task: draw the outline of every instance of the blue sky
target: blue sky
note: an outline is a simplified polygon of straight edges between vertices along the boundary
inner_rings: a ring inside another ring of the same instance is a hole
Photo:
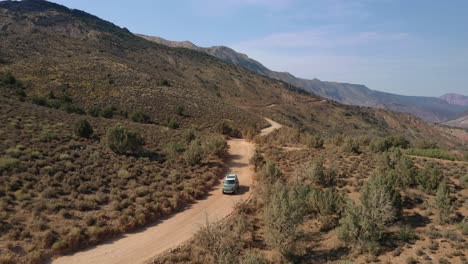
[[[171,40],[189,40],[200,46],[225,45],[247,54],[272,70],[286,71],[303,78],[364,84],[371,89],[408,95],[438,96],[448,92],[468,94],[468,1],[462,0],[441,1],[413,0],[209,0],[183,0],[177,1],[141,0],[137,1],[103,0],[55,0],[54,2],[86,11],[137,33],[158,36]]]

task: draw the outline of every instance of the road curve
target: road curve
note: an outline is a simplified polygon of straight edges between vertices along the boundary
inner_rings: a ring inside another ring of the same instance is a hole
[[[207,198],[198,201],[185,210],[144,229],[140,232],[125,234],[118,238],[77,253],[60,257],[50,262],[53,264],[113,264],[144,263],[152,258],[156,255],[176,246],[191,238],[207,218],[211,221],[219,220],[229,215],[233,210],[233,206],[239,201],[248,197],[253,181],[254,170],[249,161],[254,152],[255,145],[243,139],[232,139],[228,141],[230,147],[229,151],[228,164],[230,171],[238,174],[241,186],[239,195],[223,195],[221,191],[222,183],[217,186],[208,194]],[[269,119],[266,119],[272,126],[262,130],[262,135],[268,134],[275,129],[281,127],[281,125]]]

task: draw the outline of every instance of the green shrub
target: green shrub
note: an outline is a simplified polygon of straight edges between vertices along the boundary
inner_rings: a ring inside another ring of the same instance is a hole
[[[440,149],[420,149],[413,148],[406,150],[406,154],[409,155],[418,156],[441,159],[449,160],[453,161],[458,159],[458,157]]]
[[[93,129],[90,124],[87,120],[84,119],[79,121],[75,124],[75,134],[80,137],[87,138],[89,138],[93,133],[94,132]]]
[[[306,146],[310,148],[322,148],[324,143],[324,140],[318,135],[307,135],[304,140],[303,140]]]
[[[460,178],[461,187],[462,185],[464,188],[468,188],[468,174],[466,174]]]
[[[20,164],[20,160],[15,158],[3,157],[4,158],[0,158],[0,169],[5,170],[11,169],[16,167]]]
[[[264,207],[264,217],[266,234],[265,237],[268,244],[279,251],[284,256],[288,256],[294,247],[299,235],[299,226],[303,221],[304,216],[306,212],[306,206],[304,197],[302,197],[301,192],[296,192],[294,187],[289,187],[279,182],[277,182],[269,188],[272,188],[268,202]]]
[[[426,192],[431,193],[435,192],[437,189],[439,184],[443,179],[443,177],[440,168],[434,163],[430,163],[427,165],[417,174],[416,179],[417,182]]]
[[[149,115],[148,115],[141,111],[135,111],[137,112],[133,112],[130,116],[130,118],[133,122],[144,123],[150,123],[151,121],[151,117],[150,119]]]
[[[186,143],[189,143],[196,139],[196,135],[194,130],[190,128],[191,129],[186,130],[183,134],[183,137]]]
[[[409,143],[410,143],[408,140],[401,136],[387,136],[389,137],[381,138],[375,138],[371,141],[369,146],[372,151],[375,152],[382,152],[390,150],[392,148],[405,148],[409,147]]]
[[[391,193],[387,190],[385,185],[381,184],[379,179],[375,179],[365,185],[363,191],[361,191],[361,205],[357,205],[352,202],[349,202],[343,217],[340,221],[340,225],[338,229],[338,234],[339,238],[353,246],[375,253],[374,251],[379,247],[379,243],[388,225],[394,221],[396,216],[396,212]]]
[[[162,79],[164,80],[161,80],[159,84],[162,86],[170,87],[171,86],[170,82],[166,79]]]
[[[139,134],[134,131],[128,129],[119,124],[112,128],[108,129],[106,136],[107,140],[107,144],[111,150],[118,154],[126,154],[130,152],[135,153],[140,151],[144,144],[144,140]]]
[[[42,106],[47,106],[47,107],[49,106],[46,98],[42,97],[38,97],[36,96],[31,98],[33,104],[39,105]]]
[[[277,181],[281,178],[283,174],[282,173],[274,162],[270,161],[266,161],[266,162],[259,172],[258,175],[261,181],[268,184],[269,183],[273,183]]]
[[[203,146],[203,147],[205,154],[218,156],[219,157],[223,157],[226,153],[229,147],[224,137],[219,135],[213,135],[208,138],[208,139],[204,141]]]
[[[415,183],[416,169],[412,160],[408,157],[404,156],[399,148],[395,148],[389,152],[385,152],[377,158],[377,168],[376,170],[378,175],[383,175],[389,178],[393,178],[391,180],[395,182],[396,186],[404,189],[414,184]]]
[[[184,158],[187,164],[192,166],[195,165],[200,164],[203,158],[203,150],[201,146],[201,144],[199,140],[195,140],[193,141],[192,141],[188,148],[185,152],[184,154]]]
[[[314,185],[324,187],[333,186],[336,184],[338,176],[335,170],[331,168],[327,170],[323,165],[323,159],[319,159],[312,162],[309,162],[304,168],[300,169],[297,173],[299,178],[306,180],[308,180],[314,184]]]
[[[308,200],[309,206],[312,213],[318,214],[324,216],[335,215],[341,215],[346,205],[345,197],[341,194],[335,190],[331,189],[326,189],[322,190],[318,189],[314,189],[310,192]]]
[[[169,158],[172,159],[176,158],[179,154],[184,152],[186,149],[187,148],[183,145],[178,143],[170,143],[166,145],[165,150],[166,153]]]
[[[404,242],[409,243],[413,241],[417,238],[414,228],[408,225],[403,225],[405,226],[401,226],[399,230],[399,239]]]
[[[69,103],[66,103],[61,106],[68,114],[73,113],[82,115],[86,113],[82,108],[73,104]]]
[[[102,117],[110,119],[111,118],[114,116],[116,110],[118,110],[113,106],[112,106],[104,108],[101,112],[101,115]]]
[[[176,118],[170,117],[172,118],[169,118],[167,122],[167,126],[172,129],[177,129],[181,126],[180,125]]]
[[[254,170],[256,171],[264,165],[265,161],[265,160],[262,154],[260,149],[256,148],[254,154],[250,160],[250,164],[254,165]]]
[[[179,104],[176,108],[176,114],[180,116],[184,116],[185,114],[185,112],[184,114],[185,110],[184,106],[180,105]]]
[[[88,112],[88,114],[92,116],[93,117],[98,117],[100,116],[102,111],[100,107],[94,106],[90,108]]]
[[[439,220],[441,224],[445,224],[449,222],[450,220],[450,216],[452,209],[451,205],[450,192],[449,188],[444,180],[439,185],[437,189],[436,198],[435,196],[436,206],[439,211],[438,214]]]
[[[358,140],[355,139],[350,137],[345,137],[345,139],[342,145],[342,150],[347,153],[352,153],[359,154],[360,152],[360,148]]]
[[[243,135],[242,134],[238,129],[234,127],[234,125],[229,122],[225,121],[222,121],[218,126],[218,130],[221,134],[229,136],[235,138],[239,138]]]

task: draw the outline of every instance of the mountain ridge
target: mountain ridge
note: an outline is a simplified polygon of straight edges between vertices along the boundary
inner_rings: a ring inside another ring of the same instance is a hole
[[[221,46],[206,47],[208,48],[199,47],[190,42],[191,45],[181,45],[181,42],[171,41],[158,37],[154,37],[138,34],[141,37],[165,45],[173,47],[182,47],[192,49],[203,52],[235,65],[245,68],[253,72],[286,82],[322,97],[336,101],[344,104],[380,108],[413,114],[430,122],[442,122],[456,118],[462,113],[468,109],[467,105],[451,104],[442,98],[423,96],[407,96],[372,90],[366,86],[361,84],[342,83],[336,82],[322,81],[316,78],[312,79],[306,79],[297,77],[287,72],[278,72],[270,70],[259,62],[249,57],[245,54],[239,53],[229,47]]]

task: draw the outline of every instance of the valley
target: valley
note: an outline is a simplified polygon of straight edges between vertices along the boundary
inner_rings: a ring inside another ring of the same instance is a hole
[[[372,91],[365,86],[300,79],[286,73],[274,72],[246,56],[224,47],[200,48],[188,42],[178,43],[142,36],[88,13],[43,0],[0,1],[0,264],[90,263],[376,263],[467,263],[468,131],[464,127],[465,97],[449,94],[441,98],[400,96]],[[221,194],[222,180],[228,171],[239,174],[241,187],[238,195]]]

